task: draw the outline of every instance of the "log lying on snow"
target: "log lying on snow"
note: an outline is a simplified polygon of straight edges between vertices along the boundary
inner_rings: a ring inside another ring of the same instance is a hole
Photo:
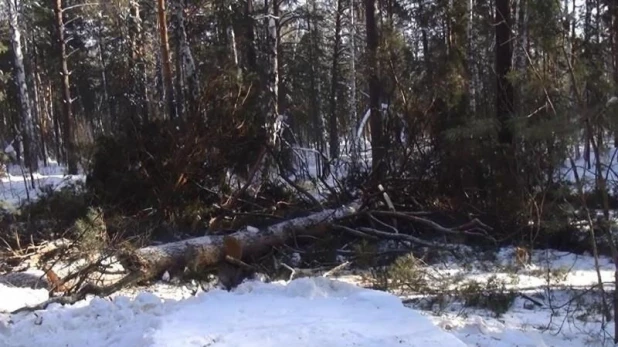
[[[66,296],[52,298],[35,306],[25,306],[11,313],[28,312],[44,309],[51,303],[72,304],[84,299],[88,294],[100,296],[108,296],[125,287],[141,281],[150,280],[161,276],[165,271],[182,270],[186,267],[197,270],[218,264],[223,260],[223,244],[224,236],[206,236],[186,240],[142,248],[123,256],[125,269],[130,272],[120,280],[110,285],[101,287],[88,283],[74,294]],[[354,202],[341,208],[326,210],[307,216],[285,221],[263,229],[250,228],[238,231],[230,235],[237,241],[247,254],[257,253],[284,242],[292,237],[302,235],[315,235],[328,229],[320,227],[355,214],[361,206],[360,202]]]
[[[223,236],[206,236],[170,243],[138,249],[132,257],[132,268],[141,271],[143,280],[155,278],[170,270],[182,270],[186,267],[192,270],[199,270],[219,263],[223,258]],[[295,236],[304,235],[315,235],[324,230],[322,226],[357,213],[361,202],[354,202],[350,204],[337,209],[326,210],[304,217],[289,220],[261,229],[248,228],[236,232],[230,235],[240,242],[246,254],[257,254],[274,246],[281,244]]]

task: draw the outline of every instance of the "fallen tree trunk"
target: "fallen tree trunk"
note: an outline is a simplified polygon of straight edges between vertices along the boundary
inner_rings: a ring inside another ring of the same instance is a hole
[[[166,271],[181,271],[187,268],[194,271],[198,271],[217,264],[223,260],[223,235],[211,235],[160,245],[147,247],[139,249],[130,256],[131,262],[129,269],[142,272],[142,280],[152,279],[162,275]],[[326,210],[304,217],[288,220],[268,227],[264,229],[248,228],[240,230],[230,235],[240,243],[245,254],[258,254],[284,242],[296,236],[307,235],[316,235],[325,231],[328,224],[357,213],[361,202],[354,202],[341,208]]]
[[[116,282],[105,286],[99,286],[87,284],[71,295],[52,298],[38,305],[23,307],[11,313],[28,312],[44,309],[51,303],[72,304],[84,299],[88,295],[108,296],[123,288],[137,283],[154,279],[161,276],[164,272],[178,270],[182,271],[187,267],[195,271],[217,265],[224,260],[223,247],[224,235],[211,235],[155,246],[141,248],[120,257],[127,273],[123,278]],[[229,235],[239,242],[245,254],[256,254],[286,241],[296,236],[307,235],[316,235],[327,230],[330,223],[338,221],[342,219],[356,214],[361,206],[361,202],[354,202],[341,208],[326,210],[307,216],[285,221],[268,227],[264,229],[248,228],[241,230]]]

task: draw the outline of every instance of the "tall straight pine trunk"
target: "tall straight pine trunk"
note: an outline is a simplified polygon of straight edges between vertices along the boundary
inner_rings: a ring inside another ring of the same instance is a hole
[[[73,130],[73,125],[72,102],[70,86],[70,74],[68,68],[68,61],[67,53],[64,30],[63,9],[62,0],[55,0],[54,5],[55,23],[57,35],[57,50],[60,63],[62,100],[63,120],[63,138],[66,155],[66,160],[69,174],[74,175],[78,173],[77,162],[77,158]]]

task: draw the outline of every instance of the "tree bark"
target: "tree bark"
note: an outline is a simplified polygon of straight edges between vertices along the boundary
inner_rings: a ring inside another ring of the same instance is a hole
[[[423,53],[423,60],[425,64],[427,77],[429,81],[433,84],[433,67],[431,61],[429,47],[429,43],[427,31],[428,29],[428,23],[426,11],[424,9],[423,0],[418,0],[418,13],[421,30],[421,37]]]
[[[372,156],[372,167],[374,178],[374,182],[378,182],[382,180],[386,172],[386,148],[384,141],[382,118],[380,107],[380,91],[379,68],[377,58],[377,52],[379,43],[378,38],[378,31],[376,22],[375,7],[375,0],[365,0],[366,29],[367,43],[368,74],[369,84],[369,106],[371,114],[370,117]]]
[[[349,42],[350,48],[350,74],[351,74],[349,83],[350,93],[350,101],[349,106],[351,110],[351,114],[352,118],[350,123],[352,124],[351,134],[352,142],[351,147],[352,155],[352,163],[354,170],[358,167],[360,160],[360,138],[356,137],[357,130],[356,128],[359,123],[358,115],[357,94],[357,87],[356,78],[357,74],[356,65],[356,29],[355,22],[356,18],[355,11],[355,0],[350,0],[349,7],[350,18],[349,21],[349,28],[348,32],[350,33]]]
[[[196,116],[198,109],[199,92],[200,88],[199,80],[197,75],[197,71],[187,36],[185,26],[184,5],[184,1],[176,1],[174,7],[175,27],[178,49],[177,60],[178,58],[180,68],[177,72],[181,91],[178,89],[179,100],[178,104],[180,109],[180,104],[184,98],[179,97],[182,95],[188,95],[187,102],[189,114],[192,117]]]
[[[515,41],[516,45],[513,51],[513,59],[512,59],[514,67],[521,76],[525,76],[527,65],[526,53],[527,39],[528,32],[527,31],[527,0],[519,0],[515,9],[516,13],[515,13],[517,28],[517,40]],[[519,83],[518,87],[514,96],[514,105],[513,109],[516,114],[523,114],[524,110],[524,102],[523,98],[525,92],[523,87],[523,83]],[[568,26],[565,34],[568,36]]]
[[[23,53],[21,39],[21,31],[19,25],[19,16],[17,6],[14,0],[6,0],[9,18],[9,24],[11,35],[11,40],[13,51],[15,81],[17,85],[20,103],[21,118],[20,116],[21,129],[24,152],[24,161],[26,165],[30,170],[31,174],[38,169],[38,160],[35,131],[36,127],[35,121],[32,112],[26,79]]]
[[[223,236],[215,235],[200,237],[161,245],[142,248],[136,251],[136,264],[143,273],[144,280],[158,277],[171,269],[182,269],[186,267],[192,270],[200,270],[220,263],[222,259]],[[230,235],[241,243],[245,254],[256,255],[288,240],[299,235],[314,235],[327,231],[328,224],[356,213],[360,207],[360,202],[354,202],[337,209],[325,210],[311,215],[282,222],[271,226],[257,232],[245,230],[238,231]]]
[[[38,150],[43,159],[43,165],[48,166],[48,157],[49,159],[47,144],[47,136],[46,136],[48,129],[47,121],[50,117],[47,113],[47,107],[45,97],[45,89],[42,83],[37,48],[33,43],[33,55],[34,59],[33,63],[34,85],[33,84],[34,92],[34,108],[39,129],[38,128],[39,143]],[[34,43],[34,38],[31,39]]]
[[[320,95],[320,86],[318,73],[315,64],[309,64],[309,96],[310,104],[309,106],[310,118],[314,127],[311,131],[312,140],[315,141],[317,149],[319,153],[315,155],[316,167],[316,174],[322,176],[327,169],[326,164],[322,159],[323,150],[325,146],[324,137],[325,124],[322,114],[322,107]],[[316,53],[319,48],[317,21],[313,18],[316,16],[317,8],[316,0],[312,0],[312,9],[313,13],[308,13],[307,20],[307,30],[310,38],[309,51],[309,61],[314,62],[317,58]]]
[[[499,141],[503,144],[512,144],[513,138],[509,123],[513,110],[514,89],[511,83],[508,79],[508,75],[512,67],[511,31],[511,13],[509,0],[495,0],[496,42],[496,61],[497,83],[496,116],[500,124]]]
[[[476,108],[477,74],[477,64],[474,58],[475,57],[474,32],[474,21],[475,15],[474,4],[474,0],[468,0],[468,6],[467,13],[468,11],[467,44],[467,63],[469,74],[469,83],[468,87],[469,99],[469,109],[471,114],[476,114]]]
[[[271,129],[271,144],[274,145],[277,143],[277,138],[280,134],[278,126],[279,120],[279,77],[278,39],[279,7],[278,0],[271,0],[272,6],[272,12],[267,10],[270,14],[267,18],[267,36],[269,61],[268,82],[267,81],[269,94],[267,105],[267,111],[269,127],[267,128]]]
[[[68,172],[71,176],[78,174],[76,149],[74,141],[73,124],[72,103],[70,85],[70,74],[68,68],[66,46],[64,31],[63,10],[62,0],[55,0],[54,4],[55,24],[57,32],[57,48],[60,60],[62,89],[63,129],[63,138],[65,147]]]
[[[133,109],[132,115],[137,121],[141,115],[141,121],[146,123],[149,119],[147,76],[145,62],[144,39],[142,27],[142,21],[140,13],[140,6],[138,0],[130,2],[130,22],[129,35],[131,51],[131,65],[130,70],[132,83],[131,90],[131,109]]]
[[[161,61],[163,79],[169,112],[170,118],[174,120],[177,116],[176,103],[174,93],[172,71],[169,44],[169,38],[167,26],[166,4],[164,0],[157,0],[158,8],[158,16],[160,40],[160,44],[162,63]]]
[[[337,105],[337,94],[339,79],[339,63],[341,47],[341,21],[343,14],[342,0],[337,0],[337,9],[335,15],[335,32],[333,52],[332,62],[331,83],[330,108],[329,129],[329,141],[330,159],[336,159],[339,155],[339,135],[338,128]]]
[[[102,106],[103,110],[101,117],[105,119],[100,123],[104,124],[103,132],[107,131],[111,131],[112,127],[111,120],[111,110],[112,110],[110,97],[109,96],[109,89],[107,77],[107,66],[104,55],[104,40],[103,27],[104,25],[100,20],[97,24],[97,38],[98,52],[99,62],[101,66],[101,79],[103,90],[103,97]]]
[[[611,10],[612,24],[611,34],[612,40],[612,66],[613,70],[612,72],[614,87],[614,96],[618,95],[618,0],[611,0],[610,9]],[[618,128],[614,132],[614,147],[618,147]],[[618,334],[616,338],[618,341]]]
[[[257,68],[257,62],[255,46],[254,19],[253,21],[253,0],[246,0],[245,15],[245,20],[244,24],[245,28],[245,47],[244,47],[246,59],[245,64],[246,68],[252,73],[256,72]]]

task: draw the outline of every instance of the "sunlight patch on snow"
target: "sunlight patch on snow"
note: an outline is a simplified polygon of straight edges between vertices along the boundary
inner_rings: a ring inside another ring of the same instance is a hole
[[[85,181],[85,175],[67,175],[64,167],[53,161],[49,161],[48,165],[44,166],[40,163],[39,171],[32,174],[35,182],[35,190],[31,187],[30,174],[22,172],[21,166],[15,165],[9,165],[7,169],[8,172],[0,178],[0,201],[12,206],[18,207],[30,197],[30,201],[35,200],[42,193],[42,188],[49,187],[53,190],[58,190],[67,185],[79,181]]]
[[[520,269],[515,269],[514,247],[505,247],[499,252],[495,261],[485,261],[471,260],[462,265],[452,261],[428,266],[427,269],[432,273],[441,278],[457,278],[457,283],[452,287],[454,288],[468,281],[486,282],[490,277],[505,281],[508,289],[542,288],[548,284],[547,275],[552,274],[551,284],[556,286],[560,285],[577,287],[594,285],[599,282],[594,264],[594,257],[587,255],[581,255],[553,250],[534,250],[532,254],[532,261],[530,265]],[[599,262],[601,277],[604,282],[612,282],[614,278],[614,265],[611,259],[607,257],[600,257]],[[564,279],[555,274],[564,274]]]
[[[0,284],[0,312],[11,312],[25,306],[32,306],[43,302],[49,298],[48,290],[44,288],[39,289],[23,288],[2,284]]]

